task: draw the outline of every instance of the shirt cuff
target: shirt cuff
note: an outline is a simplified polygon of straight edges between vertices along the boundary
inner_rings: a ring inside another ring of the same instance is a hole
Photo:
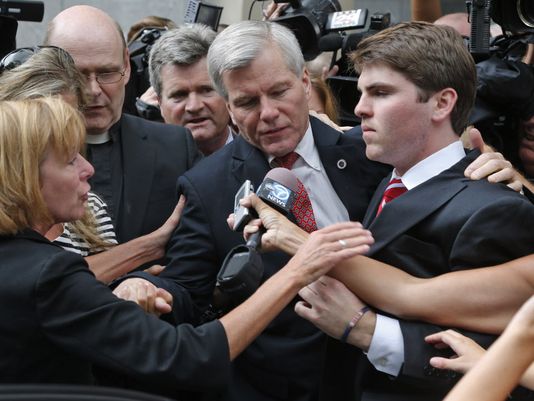
[[[377,314],[375,330],[373,335],[367,357],[371,363],[378,371],[394,376],[398,376],[402,367],[404,360],[404,344],[402,332],[400,326],[399,321],[379,314]]]

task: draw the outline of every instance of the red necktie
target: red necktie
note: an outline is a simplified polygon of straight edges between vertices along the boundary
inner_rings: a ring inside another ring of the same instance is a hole
[[[314,215],[312,205],[307,192],[301,181],[297,178],[298,187],[292,209],[293,216],[294,215],[299,226],[309,233],[317,230],[317,226]],[[291,170],[292,166],[300,156],[296,152],[292,152],[282,157],[275,158],[275,163],[279,166]]]
[[[403,184],[401,179],[395,178],[390,181],[385,191],[381,202],[378,208],[376,216],[378,216],[382,210],[385,204],[406,192],[407,188]]]

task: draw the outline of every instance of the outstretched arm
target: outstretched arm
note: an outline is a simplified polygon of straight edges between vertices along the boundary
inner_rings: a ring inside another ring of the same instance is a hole
[[[399,269],[362,256],[356,257],[342,263],[331,270],[330,275],[343,283],[360,297],[363,301],[403,319],[420,320],[444,326],[457,327],[479,332],[494,334],[500,334],[517,310],[534,291],[534,254],[498,266],[453,272],[427,279],[416,278]]]
[[[178,224],[185,204],[185,199],[182,195],[179,201],[171,215],[161,227],[153,232],[116,246],[105,251],[85,258],[88,264],[90,269],[95,275],[98,280],[107,283],[129,272],[143,264],[163,257],[165,252],[165,248],[170,236]]]
[[[430,360],[430,364],[434,367],[440,369],[444,369],[456,371],[464,374],[471,370],[480,360],[484,355],[486,351],[473,340],[453,330],[447,330],[428,336],[425,340],[429,343],[434,344],[437,348],[441,349],[449,347],[454,351],[455,355],[450,358],[438,357],[434,357]],[[532,363],[524,373],[519,383],[525,387],[534,390],[534,363]]]
[[[482,401],[503,401],[517,384],[522,376],[534,359],[534,297],[531,297],[514,317],[500,338],[490,347],[488,351],[473,368],[460,381],[443,401],[452,401],[475,400]],[[531,386],[529,375],[528,377],[529,383],[523,383]]]
[[[377,308],[393,314],[400,318],[426,321],[431,323],[453,327],[460,327],[475,331],[496,334],[501,333],[504,328],[520,305],[534,292],[534,271],[531,267],[534,262],[534,254],[498,266],[449,273],[429,279],[416,278],[396,268],[363,256],[357,256],[340,263],[330,271],[329,275],[342,282],[363,301]],[[267,231],[262,238],[262,246],[266,249],[280,249],[289,254],[294,254],[307,236],[305,232],[253,195],[244,202],[256,209],[261,219],[255,221],[244,230],[247,235],[253,233],[262,222]]]
[[[347,222],[333,225],[312,233],[296,254],[284,267],[268,280],[246,301],[220,319],[225,329],[228,340],[231,361],[241,353],[265,328],[297,294],[299,290],[327,273],[330,268],[341,261],[359,254],[367,252],[372,241],[371,234],[358,223]]]

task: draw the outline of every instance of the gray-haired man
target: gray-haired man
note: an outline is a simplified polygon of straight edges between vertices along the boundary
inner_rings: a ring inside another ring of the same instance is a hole
[[[168,31],[155,43],[150,52],[149,67],[151,84],[157,96],[162,116],[166,123],[181,125],[190,129],[198,147],[204,155],[209,155],[231,141],[233,137],[233,133],[229,125],[230,120],[224,99],[213,89],[208,73],[206,57],[210,46],[216,35],[214,31],[202,24],[190,24]]]

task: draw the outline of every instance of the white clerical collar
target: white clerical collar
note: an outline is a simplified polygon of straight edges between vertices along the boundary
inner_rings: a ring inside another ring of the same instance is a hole
[[[89,144],[102,144],[106,143],[110,141],[110,136],[109,132],[104,132],[106,133],[98,134],[90,134],[86,135],[86,143]]]

